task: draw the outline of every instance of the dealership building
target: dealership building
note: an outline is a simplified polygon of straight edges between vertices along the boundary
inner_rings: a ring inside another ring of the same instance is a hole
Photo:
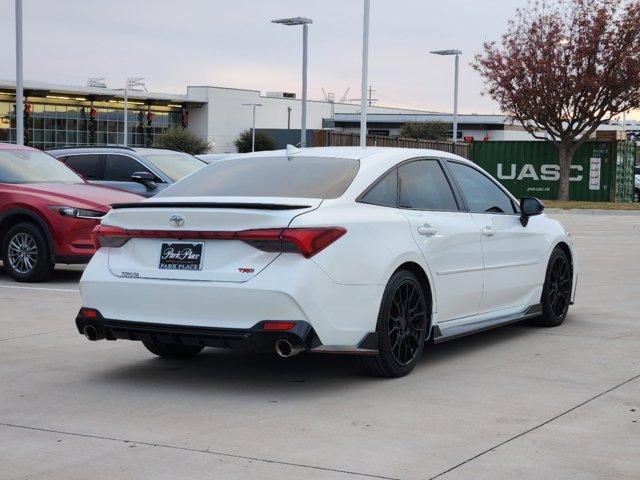
[[[256,103],[256,130],[279,132],[279,138],[297,139],[295,131],[300,129],[301,100],[293,94],[284,92],[268,92],[263,95],[260,91],[210,86],[188,86],[184,94],[155,93],[137,90],[128,92],[128,145],[140,147],[154,145],[155,138],[170,127],[180,126],[192,130],[210,142],[215,153],[235,152],[234,141],[242,131],[252,127],[252,105]],[[28,80],[24,84],[25,105],[24,114],[26,144],[42,149],[81,145],[111,145],[124,144],[124,91],[120,89],[52,84]],[[493,140],[533,140],[521,125],[512,123],[505,115],[461,114],[458,118],[458,140],[488,141]],[[309,131],[326,129],[359,134],[360,106],[355,104],[310,100],[307,109],[307,127]],[[444,113],[385,107],[375,105],[368,108],[368,133],[380,136],[396,136],[405,122],[443,122],[452,125],[453,115]],[[16,142],[15,114],[15,81],[0,80],[0,142]],[[294,135],[282,135],[283,130],[291,129]]]
[[[188,86],[185,94],[155,93],[137,90],[128,92],[128,146],[152,146],[157,135],[174,126],[182,126],[197,133],[212,143],[214,153],[235,152],[234,141],[242,131],[252,126],[252,107],[246,104],[260,104],[256,109],[256,129],[300,129],[301,101],[293,94],[272,91],[262,96],[261,91],[207,86]],[[105,145],[122,144],[124,139],[124,91],[106,88],[62,85],[31,81],[24,81],[25,107],[25,128],[28,144],[41,149],[88,144]],[[15,81],[0,80],[0,142],[16,142],[15,117]],[[359,114],[359,105],[309,100],[307,126],[308,130],[321,129],[325,123],[338,114]],[[369,112],[391,114],[428,113],[413,110],[371,106]]]

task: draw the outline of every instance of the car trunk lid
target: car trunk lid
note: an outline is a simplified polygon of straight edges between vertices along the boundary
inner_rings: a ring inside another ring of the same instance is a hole
[[[269,251],[257,248],[250,243],[237,238],[237,233],[255,230],[286,228],[294,217],[317,208],[321,203],[322,199],[277,198],[241,198],[237,197],[174,199],[165,197],[134,204],[116,204],[102,224],[117,227],[130,231],[132,238],[119,248],[111,248],[109,254],[109,268],[112,274],[123,277],[176,280],[244,282],[256,276],[280,254],[280,248]]]

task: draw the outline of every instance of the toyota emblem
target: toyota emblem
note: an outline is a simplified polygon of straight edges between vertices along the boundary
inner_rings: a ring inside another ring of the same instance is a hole
[[[175,227],[182,227],[185,223],[185,218],[182,216],[177,214],[173,214],[169,219],[170,223]]]

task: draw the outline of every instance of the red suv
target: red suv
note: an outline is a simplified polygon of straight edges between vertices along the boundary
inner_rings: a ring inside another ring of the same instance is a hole
[[[30,282],[42,281],[52,273],[55,263],[76,264],[86,264],[95,252],[90,233],[113,203],[140,201],[143,197],[118,190],[90,185],[68,167],[46,153],[32,148],[0,143],[0,248],[5,271],[17,281]]]

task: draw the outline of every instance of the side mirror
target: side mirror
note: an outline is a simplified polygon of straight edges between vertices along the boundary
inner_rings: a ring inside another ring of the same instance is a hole
[[[148,172],[140,171],[142,172],[136,172],[131,175],[131,181],[143,184],[147,189],[152,190],[156,189],[157,185],[155,182],[155,177],[152,173]]]
[[[529,217],[539,215],[544,211],[544,205],[539,199],[532,197],[522,198],[520,201],[520,205],[521,215],[520,219],[523,226],[526,227],[528,223]]]

